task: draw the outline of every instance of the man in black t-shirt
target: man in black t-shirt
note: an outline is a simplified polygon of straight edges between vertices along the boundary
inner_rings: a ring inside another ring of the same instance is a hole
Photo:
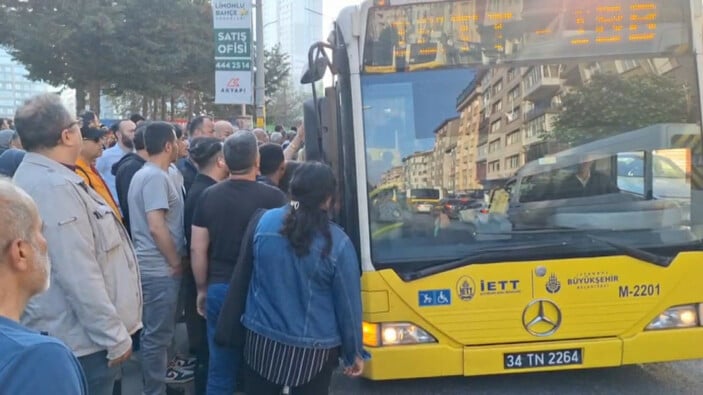
[[[225,161],[230,171],[229,179],[210,187],[203,192],[196,206],[192,224],[191,243],[191,260],[198,290],[197,304],[198,312],[206,318],[210,356],[208,375],[208,393],[235,393],[235,383],[241,351],[218,346],[213,340],[218,317],[229,287],[229,283],[238,257],[243,235],[252,216],[257,209],[267,209],[280,207],[286,204],[286,197],[279,189],[256,181],[260,160],[256,137],[249,131],[239,131],[225,141],[223,150]]]
[[[224,158],[222,141],[215,137],[196,137],[191,143],[189,151],[190,157],[197,165],[199,172],[195,177],[186,197],[184,212],[184,233],[186,238],[187,252],[190,257],[191,228],[193,216],[198,202],[204,191],[209,187],[227,178],[229,174]],[[191,355],[195,355],[197,359],[195,374],[195,380],[196,394],[206,394],[208,348],[206,332],[206,322],[197,312],[196,306],[197,290],[191,264],[187,264],[184,269],[182,288],[185,321],[188,334],[188,341]]]

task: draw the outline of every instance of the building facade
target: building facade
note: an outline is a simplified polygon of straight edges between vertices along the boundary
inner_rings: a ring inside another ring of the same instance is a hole
[[[295,87],[299,85],[300,78],[308,62],[308,50],[313,43],[322,40],[323,0],[263,0],[264,45],[266,49],[270,49],[279,43],[282,51],[290,56],[291,71],[290,75]]]
[[[13,118],[16,110],[26,99],[38,94],[47,92],[51,90],[51,86],[44,83],[29,80],[27,77],[28,73],[25,67],[14,61],[9,53],[0,48],[0,118]]]
[[[427,151],[423,152],[417,152],[403,159],[405,172],[404,178],[406,183],[406,189],[427,188],[435,187],[434,183],[431,178],[431,174],[433,167],[433,151]]]

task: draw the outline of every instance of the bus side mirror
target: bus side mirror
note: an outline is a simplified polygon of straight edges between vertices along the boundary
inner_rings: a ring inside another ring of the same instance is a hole
[[[323,98],[318,98],[316,102],[312,99],[305,101],[303,105],[305,134],[305,161],[325,161],[322,142],[323,132],[319,116],[322,112],[327,100],[324,96]]]
[[[324,57],[319,57],[314,60],[313,65],[307,65],[302,77],[301,78],[301,84],[311,84],[321,80],[324,76],[329,65],[328,60]]]

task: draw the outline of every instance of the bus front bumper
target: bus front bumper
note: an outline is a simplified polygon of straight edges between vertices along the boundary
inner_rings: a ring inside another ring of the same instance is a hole
[[[608,338],[568,341],[536,342],[518,344],[456,347],[440,344],[402,346],[368,349],[373,358],[367,362],[364,377],[373,380],[382,380],[458,376],[471,376],[594,368],[703,358],[703,328],[684,329],[644,332],[629,338]],[[567,350],[571,352],[578,350],[581,359],[579,363],[563,365],[549,365],[550,356],[553,364],[559,361],[553,353]],[[521,356],[520,366],[507,367],[506,355]],[[529,359],[536,360],[540,367],[530,367]]]

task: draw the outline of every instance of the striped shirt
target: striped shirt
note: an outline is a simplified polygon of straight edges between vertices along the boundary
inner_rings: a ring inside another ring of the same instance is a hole
[[[336,358],[336,349],[323,349],[305,348],[287,345],[267,338],[252,331],[248,331],[244,347],[244,358],[249,366],[266,380],[277,385],[296,387],[306,384],[322,371],[325,366],[332,358]]]

